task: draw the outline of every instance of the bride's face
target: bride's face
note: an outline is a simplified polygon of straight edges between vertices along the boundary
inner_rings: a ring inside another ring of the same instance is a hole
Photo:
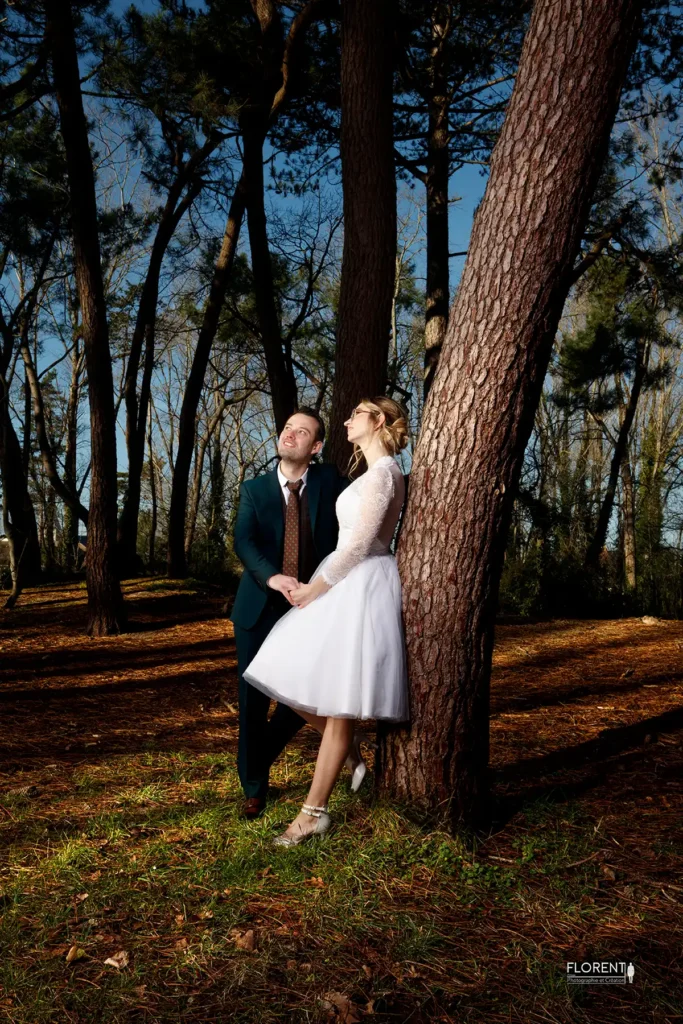
[[[352,411],[351,415],[344,424],[347,429],[347,438],[351,443],[363,446],[370,443],[379,425],[376,416],[361,403]]]

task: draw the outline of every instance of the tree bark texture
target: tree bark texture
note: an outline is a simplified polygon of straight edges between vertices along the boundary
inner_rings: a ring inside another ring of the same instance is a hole
[[[182,578],[188,573],[185,552],[185,525],[187,508],[189,476],[195,442],[197,410],[213,343],[217,331],[231,269],[234,259],[246,202],[245,176],[243,172],[232,199],[220,252],[215,264],[213,276],[181,408],[178,431],[178,442],[173,474],[169,514],[167,563],[169,577]]]
[[[604,158],[637,28],[639,5],[635,0],[539,0],[534,7],[506,120],[492,157],[489,185],[474,222],[470,250],[414,455],[409,499],[398,554],[402,582],[409,671],[411,719],[409,728],[382,731],[379,761],[381,789],[426,810],[446,812],[452,824],[477,824],[488,812],[489,690],[495,608],[514,493],[591,198]]]
[[[68,173],[76,281],[80,304],[89,390],[91,463],[86,572],[88,595],[88,633],[97,636],[120,632],[124,619],[124,609],[117,571],[116,547],[117,507],[117,471],[113,382],[98,232],[95,182],[80,84],[78,61],[71,5],[67,0],[49,0],[47,7],[53,74]]]
[[[326,458],[345,470],[351,451],[343,423],[360,399],[385,393],[396,255],[396,187],[393,144],[392,93],[393,79],[392,56],[392,5],[389,0],[341,0],[341,128],[340,149],[342,166],[344,233],[335,369],[330,430]]]
[[[427,275],[426,290],[424,392],[426,398],[434,378],[447,329],[449,294],[449,229],[448,225],[449,145],[448,129],[449,107],[448,84],[445,65],[444,43],[448,28],[448,12],[439,4],[434,8],[432,24],[431,79],[429,99],[428,160],[425,178],[426,192],[426,253]]]

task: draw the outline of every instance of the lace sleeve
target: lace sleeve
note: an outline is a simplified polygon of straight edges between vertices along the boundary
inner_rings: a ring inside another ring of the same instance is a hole
[[[347,545],[333,553],[321,574],[326,583],[333,585],[339,582],[358,564],[368,556],[373,542],[378,536],[394,492],[394,482],[392,473],[385,465],[368,471],[363,488],[359,513]]]

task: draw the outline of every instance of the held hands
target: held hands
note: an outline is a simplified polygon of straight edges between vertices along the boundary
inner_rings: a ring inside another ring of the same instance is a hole
[[[296,605],[297,607],[302,608],[309,604],[330,589],[330,585],[326,583],[322,576],[318,576],[309,584],[301,584],[289,595],[291,603]]]
[[[276,574],[267,579],[267,586],[281,593],[288,601],[293,606],[296,602],[292,600],[291,594],[302,585],[293,577],[281,574]]]

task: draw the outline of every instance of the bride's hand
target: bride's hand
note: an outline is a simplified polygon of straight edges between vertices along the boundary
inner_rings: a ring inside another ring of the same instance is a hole
[[[331,588],[324,580],[321,576],[317,576],[311,584],[303,584],[290,592],[290,599],[297,607],[302,608],[309,604]]]

